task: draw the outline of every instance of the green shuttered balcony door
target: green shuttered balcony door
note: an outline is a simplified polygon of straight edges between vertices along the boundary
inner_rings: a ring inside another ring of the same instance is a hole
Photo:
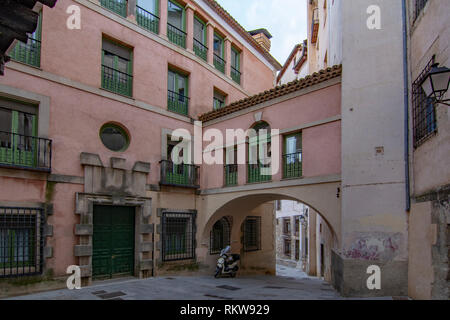
[[[2,109],[0,115],[4,115],[9,117],[11,122],[9,128],[0,127],[0,164],[28,167],[37,167],[37,142],[35,138],[37,132],[36,117],[37,116],[16,111],[5,111]]]

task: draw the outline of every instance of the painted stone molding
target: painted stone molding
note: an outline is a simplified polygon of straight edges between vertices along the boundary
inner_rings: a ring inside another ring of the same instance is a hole
[[[86,193],[103,194],[109,194],[118,199],[128,196],[146,197],[147,181],[148,175],[150,172],[150,163],[142,162],[136,162],[130,170],[127,170],[127,166],[126,159],[118,158],[114,157],[110,158],[110,167],[105,167],[97,154],[85,153],[81,153],[80,158],[81,165],[84,167],[84,189]]]
[[[109,159],[110,167],[105,167],[101,159],[97,154],[87,153],[80,153],[80,162],[84,169],[84,193],[76,193],[75,200],[75,214],[80,216],[79,223],[75,225],[74,232],[79,238],[79,243],[74,246],[74,255],[78,260],[84,285],[90,285],[92,281],[93,240],[94,232],[94,207],[98,205],[105,206],[125,206],[135,208],[135,226],[134,273],[135,277],[144,278],[151,274],[153,267],[152,253],[153,249],[152,235],[154,231],[154,226],[148,223],[151,215],[151,198],[146,197],[147,182],[150,171],[150,163],[136,161],[133,166],[128,166],[126,159],[114,157]]]

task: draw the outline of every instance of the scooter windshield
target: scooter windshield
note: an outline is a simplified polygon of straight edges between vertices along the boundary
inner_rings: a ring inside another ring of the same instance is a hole
[[[220,254],[221,256],[227,254],[231,251],[231,247],[229,246],[228,246],[222,250]]]

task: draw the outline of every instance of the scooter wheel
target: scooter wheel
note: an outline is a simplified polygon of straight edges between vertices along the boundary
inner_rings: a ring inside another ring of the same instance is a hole
[[[215,273],[214,276],[215,278],[219,278],[219,277],[221,273],[221,269],[219,268],[217,268]]]

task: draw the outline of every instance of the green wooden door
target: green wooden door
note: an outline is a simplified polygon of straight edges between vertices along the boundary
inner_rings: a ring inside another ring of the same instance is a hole
[[[132,207],[108,206],[95,206],[94,211],[93,260],[92,258],[93,270],[93,278],[110,278],[118,276],[134,275],[134,249],[135,209]]]

